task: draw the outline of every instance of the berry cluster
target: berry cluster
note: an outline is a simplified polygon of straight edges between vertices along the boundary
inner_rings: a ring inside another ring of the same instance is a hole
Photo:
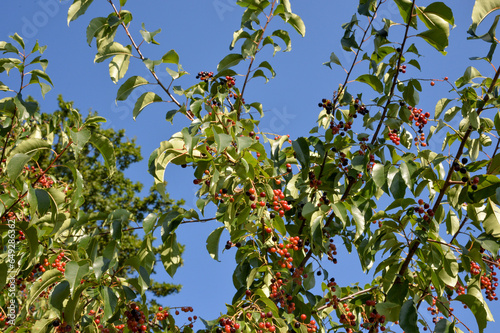
[[[399,145],[400,143],[399,130],[397,129],[393,129],[395,130],[389,130],[388,136],[391,141],[396,145]]]
[[[156,319],[159,321],[165,320],[169,315],[168,311],[163,309],[164,308],[160,306],[158,309],[159,312],[156,313]]]
[[[271,311],[270,311],[266,313],[262,312],[260,314],[260,319],[261,319],[258,323],[259,330],[257,330],[257,333],[263,333],[264,330],[272,333],[276,331],[276,328],[273,323],[273,315]]]
[[[65,271],[66,262],[61,261],[64,259],[64,251],[61,251],[54,261],[51,265],[52,267],[57,269],[61,272],[64,273]],[[45,259],[46,261],[47,264],[47,259]]]
[[[210,72],[202,71],[197,74],[196,79],[200,79],[202,81],[206,81],[212,77],[213,77],[213,72]]]
[[[297,236],[295,237],[290,237],[288,242],[284,243],[280,243],[272,247],[267,250],[271,253],[277,253],[282,258],[277,261],[278,267],[292,269],[293,267],[293,260],[291,251],[297,251],[303,247],[303,241]],[[282,274],[278,272],[276,276],[278,277]]]
[[[355,326],[356,324],[356,316],[351,312],[349,307],[347,303],[343,303],[343,307],[338,308],[340,309],[342,313],[339,318],[340,323],[345,325],[348,326]]]
[[[367,329],[369,333],[374,333],[381,331],[385,331],[385,326],[380,326],[385,323],[385,317],[384,315],[380,315],[374,307],[366,319],[365,317],[361,326],[362,328]],[[366,307],[373,307],[376,305],[376,301],[372,300],[369,300],[365,302]]]
[[[330,238],[330,242],[328,250],[328,260],[332,261],[335,264],[337,264],[337,260],[334,256],[338,255],[337,254],[337,251],[336,246],[333,242],[333,238]]]
[[[44,174],[41,174],[43,172],[42,171],[38,172],[37,171],[34,166],[28,167],[30,166],[25,166],[27,167],[24,167],[25,172],[31,172],[35,177],[39,177],[41,175],[40,179],[39,178],[36,184],[37,189],[38,188],[50,188],[53,186],[54,182],[51,178],[48,177]]]
[[[400,70],[398,71],[404,74],[406,73],[406,67],[408,66],[404,65],[401,65],[398,70]]]
[[[455,290],[458,296],[463,295],[465,294],[465,290],[467,287],[466,285],[465,287],[460,284],[460,282],[457,282],[456,287],[455,285]]]
[[[231,89],[235,84],[235,78],[230,76],[226,76],[225,78],[220,78],[220,83],[227,86],[227,88]]]
[[[423,220],[427,221],[434,216],[434,211],[431,209],[429,204],[424,202],[424,200],[423,199],[419,199],[418,202],[419,206],[414,207],[414,211],[420,215],[422,215]]]
[[[301,325],[305,325],[306,327],[307,332],[310,333],[316,332],[318,329],[318,327],[315,320],[311,319],[308,323],[305,323],[307,317],[305,314],[301,314],[300,317],[300,322],[298,318],[294,325],[294,327],[298,329],[299,327],[300,329]]]
[[[340,133],[341,136],[345,136],[347,130],[351,129],[353,123],[350,121],[345,123],[342,121],[340,121],[337,125],[332,119],[330,122],[330,128],[332,131],[332,132],[334,135]]]
[[[285,293],[285,292],[282,288],[289,280],[281,278],[281,272],[276,272],[276,278],[272,278],[270,287],[271,291],[270,298],[278,305],[286,310],[288,314],[292,314],[295,309],[295,303],[291,301],[294,299],[291,295]]]
[[[469,183],[469,178],[467,175],[468,169],[467,171],[466,164],[468,163],[468,159],[466,158],[462,158],[461,163],[461,165],[458,161],[454,161],[452,165],[452,169],[457,172],[460,172],[462,175],[461,181],[465,183]],[[474,177],[470,183],[471,183],[471,189],[473,190],[477,190],[478,186],[477,185],[480,180],[478,176]]]
[[[282,191],[281,189],[274,189],[273,192],[272,203],[272,207],[274,211],[278,212],[279,216],[283,217],[285,213],[285,211],[289,211],[292,208],[286,200],[284,200],[285,196]],[[274,218],[274,214],[273,214],[271,218]],[[262,192],[261,194],[261,195],[265,192]]]
[[[222,327],[218,327],[216,330],[217,333],[222,333],[223,331],[226,333],[235,333],[239,328],[240,330],[240,324],[230,319],[222,318],[219,321],[219,325]]]
[[[323,100],[319,103],[318,104],[319,107],[324,108],[325,108],[327,114],[330,115],[332,113],[333,109],[333,105],[331,101],[326,99],[321,99]]]
[[[135,303],[131,303],[129,306],[130,310],[125,312],[125,316],[127,317],[127,325],[129,329],[133,332],[139,332],[137,333],[145,332],[147,331],[146,320],[144,313]]]
[[[496,262],[492,263],[489,264],[490,273],[488,274],[485,273],[481,278],[481,289],[485,289],[486,297],[488,300],[493,301],[493,300],[498,301],[498,298],[496,294],[496,289],[498,286],[498,278],[496,277],[497,273],[494,271],[495,267],[500,267],[500,257]]]
[[[413,108],[410,106],[408,107],[411,111],[411,113],[409,117],[410,121],[415,121],[414,124],[418,128],[418,132],[420,135],[420,137],[417,136],[414,140],[416,146],[421,145],[422,147],[426,147],[428,145],[425,141],[425,135],[423,131],[424,126],[426,125],[430,116],[429,112],[422,113],[422,109]]]
[[[62,322],[58,319],[56,319],[52,322],[52,326],[56,328],[55,332],[58,333],[71,332],[72,330],[72,326],[65,322],[60,323]]]
[[[354,109],[357,112],[354,114],[350,114],[350,117],[357,118],[357,113],[358,113],[363,116],[370,113],[369,112],[369,111],[364,104],[361,104],[360,106],[360,100],[357,98],[356,98],[353,105]]]
[[[241,243],[239,242],[234,243],[234,244],[230,241],[228,240],[225,246],[226,251],[227,250],[231,249],[232,246],[234,246],[238,248],[241,247]]]

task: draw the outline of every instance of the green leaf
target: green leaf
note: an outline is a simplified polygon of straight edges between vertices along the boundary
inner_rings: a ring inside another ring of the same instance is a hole
[[[472,23],[470,27],[469,26],[469,31],[476,33],[475,32],[478,26],[488,15],[497,10],[500,9],[500,1],[496,0],[476,0],[472,12]]]
[[[232,136],[231,136],[227,134],[222,134],[224,133],[218,134],[214,128],[213,134],[214,132],[214,137],[217,147],[217,153],[219,153],[229,147],[232,141]]]
[[[178,65],[179,63],[179,56],[176,52],[176,51],[172,49],[165,54],[163,55],[162,59],[161,59],[163,63],[172,63]]]
[[[78,306],[81,300],[80,297],[82,293],[87,287],[85,284],[81,284],[83,285],[78,285],[75,290],[73,295],[67,302],[64,309],[64,318],[67,323],[72,326],[73,326],[75,319],[75,314],[77,310],[77,306]]]
[[[243,137],[236,137],[237,150],[238,154],[241,154],[243,150],[244,150],[250,147],[254,142],[255,141],[251,138],[246,136],[241,136]]]
[[[25,44],[23,38],[16,33],[14,35],[8,36],[11,38],[17,42],[18,42],[22,49],[24,50],[25,48]]]
[[[107,18],[103,17],[97,17],[93,19],[92,19],[87,27],[86,34],[87,38],[87,42],[90,46],[93,39],[101,29],[105,28],[105,27],[107,23]]]
[[[25,154],[19,153],[20,154],[15,154],[9,161],[7,165],[7,174],[11,182],[14,183],[15,181],[22,172],[24,169],[25,165],[29,162],[31,158],[30,156]]]
[[[104,309],[103,320],[106,321],[112,316],[116,309],[118,302],[118,297],[117,297],[112,289],[106,286],[102,286],[100,290],[100,293],[104,302]]]
[[[133,76],[129,78],[120,86],[118,90],[116,100],[125,101],[134,89],[140,86],[145,85],[150,83],[147,80],[140,76]]]
[[[98,256],[94,261],[92,267],[95,275],[97,280],[99,280],[103,273],[107,271],[109,269],[109,265],[111,261],[111,260],[102,256]]]
[[[143,38],[148,44],[151,43],[158,45],[160,44],[158,42],[154,40],[154,36],[161,32],[161,28],[154,31],[155,32],[150,32],[146,30],[144,23],[142,23],[142,28],[140,31],[140,33]]]
[[[31,138],[27,139],[23,139],[21,143],[9,153],[12,157],[19,153],[28,155],[33,154],[40,150],[46,149],[50,149],[52,147],[47,141],[40,139],[34,138]]]
[[[327,66],[332,69],[331,65],[332,63],[336,64],[340,66],[342,66],[340,61],[339,59],[333,51],[330,56],[330,61],[328,62],[323,63],[323,65]]]
[[[109,64],[109,73],[112,80],[115,84],[121,79],[124,77],[128,69],[130,61],[130,56],[128,55],[116,55]]]
[[[434,118],[437,119],[438,119],[441,114],[446,107],[452,100],[451,100],[447,98],[441,98],[437,103],[435,107],[435,113]]]
[[[145,107],[153,103],[159,102],[163,101],[161,97],[155,93],[153,92],[145,92],[138,98],[135,104],[133,111],[133,119],[135,120]]]
[[[434,330],[435,333],[455,333],[454,326],[454,324],[445,319],[442,319],[437,322],[437,323]]]
[[[80,152],[87,143],[89,140],[91,136],[91,131],[85,128],[78,131],[76,129],[72,129],[69,131],[69,135],[74,144],[75,153],[79,155]]]
[[[69,261],[65,267],[65,279],[69,282],[70,288],[72,295],[73,295],[76,286],[80,285],[82,279],[87,273],[88,275],[90,265],[88,260],[82,260],[78,261]]]
[[[281,13],[280,15],[284,21],[288,23],[303,37],[305,36],[306,28],[304,23],[301,18],[297,14],[291,13]]]
[[[356,79],[356,81],[368,84],[369,85],[376,91],[379,93],[383,93],[383,85],[379,78],[377,76],[369,74],[363,74]]]
[[[386,321],[390,321],[393,322],[398,320],[399,318],[398,316],[400,312],[401,306],[402,305],[390,302],[384,302],[382,303],[378,303],[376,304],[376,308],[377,312],[386,317]]]
[[[179,246],[176,240],[176,234],[172,232],[166,238],[163,245],[163,249],[160,253],[161,259],[164,266],[168,274],[173,278],[177,269],[181,264],[182,260],[181,259]]]
[[[403,92],[403,97],[408,104],[408,105],[413,106],[414,106],[418,105],[419,101],[419,96],[418,92],[416,88],[418,88],[418,81],[414,80],[415,79],[410,79],[408,83]]]
[[[354,205],[351,205],[349,209],[354,219],[356,226],[356,233],[354,237],[355,240],[361,236],[364,232],[365,230],[365,226],[366,222],[363,214],[359,208]]]
[[[90,138],[89,143],[93,145],[101,154],[104,160],[106,168],[107,168],[109,177],[110,175],[111,177],[116,170],[116,158],[115,153],[112,142],[104,136],[96,132],[94,132]]]
[[[149,213],[143,221],[143,229],[145,234],[146,234],[150,233],[153,229],[154,226],[157,219],[157,215],[153,213]]]
[[[403,305],[401,309],[399,320],[401,328],[407,333],[419,333],[417,322],[418,316],[416,307],[413,300],[409,298]]]
[[[220,238],[221,234],[224,229],[224,227],[220,227],[211,232],[211,233],[207,239],[206,243],[206,247],[211,257],[219,262],[218,258],[219,246]]]
[[[454,82],[458,89],[471,82],[472,82],[473,79],[477,78],[482,77],[481,73],[475,68],[471,66],[469,66],[465,71],[462,77],[459,78]]]
[[[37,209],[40,217],[46,214],[49,209],[50,209],[50,205],[51,201],[50,196],[46,190],[40,189],[35,189],[35,194],[37,199],[38,205]]]
[[[53,308],[57,309],[60,313],[62,310],[63,306],[63,302],[70,294],[70,286],[68,281],[64,280],[63,280],[54,287],[52,292],[50,295],[49,302]]]
[[[420,33],[417,35],[425,40],[432,46],[442,53],[446,55],[445,49],[448,45],[448,39],[449,31],[448,34],[445,30],[439,29],[432,29]]]
[[[306,139],[302,137],[300,137],[292,142],[292,146],[296,155],[297,159],[305,171],[309,171],[310,159],[309,145]]]
[[[485,210],[486,216],[483,222],[483,226],[486,233],[495,237],[498,238],[500,237],[500,208],[489,198],[488,198]]]
[[[93,1],[94,0],[74,0],[73,4],[72,4],[68,10],[67,22],[68,24],[76,19],[80,16],[84,14],[90,5]]]
[[[241,29],[234,32],[233,35],[233,39],[230,45],[230,50],[233,50],[236,43],[239,39],[246,38],[244,39],[250,38],[250,34],[247,32],[242,28]]]
[[[9,87],[5,85],[5,84],[0,81],[0,91],[8,91],[9,89]]]
[[[465,295],[460,295],[455,298],[456,300],[461,302],[466,305],[471,311],[473,313],[477,323],[480,333],[484,332],[484,328],[486,328],[487,324],[487,312],[485,308],[486,304],[484,300],[480,299],[473,295],[469,294]]]
[[[219,71],[219,72],[223,70],[237,65],[240,61],[244,60],[244,57],[240,54],[236,54],[232,53],[234,54],[229,54],[223,58],[220,62],[217,67],[217,71]]]
[[[40,280],[37,280],[29,289],[29,295],[25,304],[27,310],[39,296],[47,287],[61,279],[62,273],[56,269],[52,269],[45,272],[40,278]]]
[[[477,190],[473,191],[472,196],[473,202],[480,202],[485,199],[493,196],[496,194],[496,190],[500,187],[500,180],[497,176],[489,175],[481,175],[477,177],[479,177],[480,181],[477,185]]]
[[[291,51],[291,40],[289,35],[287,31],[285,30],[281,30],[275,30],[272,34],[272,36],[275,36],[281,38],[285,43],[287,47],[284,51],[285,52]]]
[[[385,172],[385,166],[379,163],[377,163],[373,166],[372,173],[373,179],[375,183],[379,188],[383,188],[386,184],[387,182],[387,178]]]
[[[131,50],[131,46],[124,46],[121,44],[117,42],[113,42],[103,47],[98,49],[98,52],[95,57],[94,62],[98,63],[102,62],[107,59],[118,55],[126,56],[130,56],[132,55]]]

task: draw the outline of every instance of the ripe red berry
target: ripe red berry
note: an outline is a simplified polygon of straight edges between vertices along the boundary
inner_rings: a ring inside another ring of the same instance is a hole
[[[300,318],[301,318],[302,321],[305,321],[307,317],[306,314],[301,314]]]
[[[431,81],[430,85],[433,86],[435,85],[435,82],[433,81]]]

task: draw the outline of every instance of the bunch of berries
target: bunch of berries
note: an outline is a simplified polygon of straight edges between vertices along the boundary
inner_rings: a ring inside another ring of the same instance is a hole
[[[329,115],[332,114],[333,109],[333,105],[331,101],[326,99],[322,99],[322,100],[319,104],[318,102],[318,106],[323,108],[325,109],[327,114]]]
[[[202,71],[197,74],[196,79],[200,79],[202,81],[208,81],[212,76],[213,78],[213,72],[210,72]]]

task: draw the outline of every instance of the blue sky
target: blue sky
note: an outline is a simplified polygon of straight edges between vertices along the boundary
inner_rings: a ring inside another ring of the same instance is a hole
[[[53,111],[57,105],[56,96],[61,93],[66,100],[72,100],[84,114],[89,110],[96,110],[108,119],[107,125],[116,129],[125,128],[128,136],[136,138],[146,160],[130,168],[127,174],[130,178],[143,182],[147,189],[152,182],[146,166],[148,155],[164,140],[188,123],[178,115],[173,125],[165,121],[165,114],[175,106],[162,103],[145,108],[135,122],[132,118],[133,99],[115,104],[116,92],[119,86],[110,81],[107,64],[94,64],[95,46],[89,47],[85,39],[85,29],[90,19],[97,16],[107,16],[111,9],[107,1],[95,1],[87,14],[68,26],[66,22],[66,13],[71,1],[43,0],[39,1],[4,1],[2,5],[3,18],[0,22],[0,40],[6,40],[8,35],[18,32],[30,46],[37,40],[48,47],[44,55],[49,61],[48,72],[56,87],[42,100],[37,90],[27,91],[40,101],[44,111]],[[349,21],[356,8],[356,1],[292,1],[293,10],[302,17],[307,27],[306,38],[301,38],[295,31],[291,32],[292,52],[277,54],[273,59],[271,50],[264,51],[259,60],[268,60],[277,72],[277,77],[265,85],[261,78],[251,82],[245,100],[262,102],[266,114],[261,123],[261,130],[281,134],[290,134],[292,139],[308,135],[308,130],[313,127],[319,111],[317,104],[322,98],[330,98],[332,93],[344,79],[344,72],[337,66],[332,70],[321,64],[329,60],[330,52],[335,51],[342,63],[348,66],[354,57],[341,49],[339,41],[342,35],[341,24]],[[161,46],[143,44],[141,48],[146,57],[157,60],[170,49],[175,49],[185,70],[192,74],[180,80],[180,84],[188,86],[195,82],[196,73],[200,71],[215,71],[218,62],[228,53],[233,31],[238,30],[242,10],[233,0],[173,1],[144,0],[139,2],[130,0],[126,7],[135,16],[130,29],[135,38],[140,40],[139,27],[143,21],[149,31],[163,29],[156,39]],[[167,305],[194,306],[196,315],[211,319],[224,311],[224,302],[230,302],[234,291],[231,278],[234,261],[232,252],[223,254],[221,264],[212,260],[205,249],[205,239],[215,227],[211,223],[185,225],[178,233],[179,241],[186,245],[185,266],[179,269],[173,282],[184,284],[184,289],[180,294],[168,298]],[[423,57],[419,58],[423,70],[409,69],[406,77],[441,79],[448,76],[452,81],[461,76],[468,65],[476,66],[487,75],[492,75],[492,68],[484,62],[470,62],[469,57],[486,55],[487,49],[483,42],[466,41],[466,32],[470,24],[471,0],[446,1],[455,9],[456,26],[451,32],[449,53],[445,57],[416,38],[409,41],[416,42]],[[188,208],[195,208],[191,169],[168,168],[166,178],[171,196],[176,199],[184,198]],[[350,276],[361,276],[356,256],[351,257],[344,251],[339,254],[339,265],[327,268],[340,284],[351,284]],[[419,107],[433,113],[435,103],[447,94],[450,86],[438,81],[435,87],[424,86]],[[380,14],[396,21],[400,16],[391,0]],[[147,76],[147,72],[139,60],[131,63],[128,74]],[[430,143],[430,148],[440,150],[444,135],[436,135]],[[368,93],[366,86],[352,84],[353,89]],[[500,306],[489,302],[493,313],[500,313]],[[498,332],[498,326],[491,324],[486,332]],[[126,42],[120,31],[118,40]],[[169,277],[162,273],[161,278],[171,281]],[[347,275],[334,273],[352,271]],[[163,71],[160,76],[169,79]],[[359,75],[367,68],[362,66]],[[280,23],[273,28],[283,28]]]

